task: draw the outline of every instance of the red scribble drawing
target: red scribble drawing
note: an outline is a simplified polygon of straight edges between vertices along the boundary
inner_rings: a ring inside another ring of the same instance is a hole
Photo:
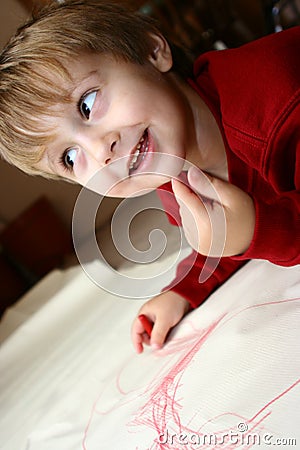
[[[211,449],[248,450],[256,444],[252,438],[254,434],[258,435],[268,430],[265,422],[272,414],[272,407],[286,395],[300,386],[300,378],[289,384],[249,417],[245,417],[234,411],[226,411],[208,420],[198,420],[198,412],[194,412],[189,419],[184,420],[182,416],[183,409],[182,387],[188,390],[188,380],[183,378],[187,370],[191,368],[196,357],[213,333],[223,327],[239,315],[247,310],[291,302],[299,302],[300,298],[291,299],[257,304],[223,315],[205,329],[197,331],[191,322],[192,333],[182,338],[174,338],[162,349],[157,352],[160,358],[165,358],[171,355],[175,358],[167,361],[165,366],[160,367],[160,372],[145,385],[143,389],[127,391],[122,388],[122,375],[124,368],[117,376],[115,384],[120,396],[120,401],[109,409],[101,409],[101,393],[95,403],[87,426],[82,444],[83,450],[93,450],[88,448],[87,439],[92,422],[96,416],[113,413],[114,409],[122,407],[128,403],[135,401],[137,397],[144,399],[143,405],[136,410],[127,423],[127,433],[142,433],[143,429],[152,429],[156,436],[151,443],[143,443],[143,447],[135,446],[135,450],[177,450],[182,448],[186,450],[205,449]],[[241,430],[238,429],[239,445],[223,438],[232,434],[232,427],[214,430],[211,443],[204,440],[207,435],[207,426],[219,423],[221,418],[231,418],[231,422],[236,424],[244,424],[245,429]],[[184,445],[176,445],[172,439],[167,439],[166,430],[173,436],[198,436],[200,440],[198,443],[185,441]]]

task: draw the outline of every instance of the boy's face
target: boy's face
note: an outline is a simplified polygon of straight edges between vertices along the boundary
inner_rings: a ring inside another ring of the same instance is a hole
[[[182,169],[188,146],[193,145],[193,135],[191,113],[187,102],[173,74],[167,73],[172,64],[166,55],[163,62],[156,54],[147,64],[142,66],[116,59],[111,56],[102,54],[93,54],[79,57],[68,69],[74,80],[72,91],[72,101],[68,104],[58,105],[58,117],[45,119],[50,126],[55,126],[55,138],[48,147],[42,160],[39,164],[39,168],[47,172],[59,174],[104,195],[122,197],[137,195],[156,188],[167,181],[172,176],[178,175]]]

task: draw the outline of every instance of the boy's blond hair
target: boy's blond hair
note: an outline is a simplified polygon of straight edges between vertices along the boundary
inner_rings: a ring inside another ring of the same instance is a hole
[[[70,101],[70,94],[64,86],[69,84],[64,82],[71,77],[67,69],[68,63],[84,52],[108,53],[125,60],[139,64],[144,64],[154,49],[151,34],[157,34],[159,31],[151,18],[113,3],[92,0],[80,1],[66,1],[61,4],[55,2],[41,10],[17,32],[16,36],[12,38],[0,56],[0,153],[5,160],[27,173],[57,178],[41,172],[36,167],[47,146],[55,136],[55,131],[43,126],[43,117],[54,117],[54,106]]]

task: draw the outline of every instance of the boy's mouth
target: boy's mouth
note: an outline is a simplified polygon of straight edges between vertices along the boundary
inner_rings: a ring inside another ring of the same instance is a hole
[[[129,177],[133,172],[137,170],[141,163],[144,159],[149,148],[148,130],[146,129],[143,134],[138,143],[131,153],[129,163]]]

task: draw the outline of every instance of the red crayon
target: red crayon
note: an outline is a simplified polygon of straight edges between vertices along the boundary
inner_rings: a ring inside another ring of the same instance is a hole
[[[150,338],[151,336],[152,329],[153,327],[153,323],[149,320],[147,316],[143,314],[142,314],[138,316],[138,318],[141,322],[145,330],[149,336]]]

